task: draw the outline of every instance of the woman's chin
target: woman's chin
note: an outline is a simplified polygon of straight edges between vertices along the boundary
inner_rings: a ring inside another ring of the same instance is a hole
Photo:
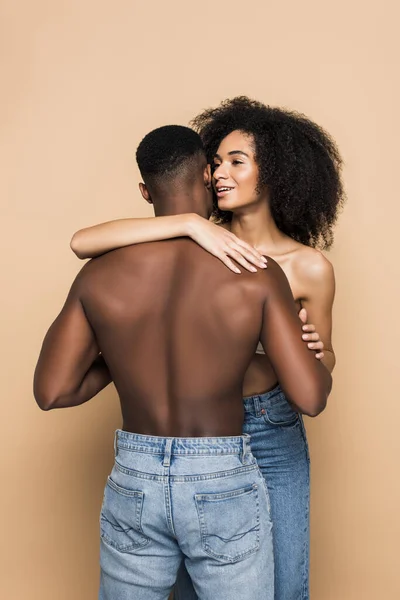
[[[220,210],[227,211],[234,211],[236,207],[234,202],[230,202],[229,200],[223,199],[219,199],[218,202],[218,207]]]
[[[249,200],[241,202],[233,199],[229,199],[225,197],[226,198],[221,198],[217,200],[218,208],[223,211],[228,211],[238,213],[244,212],[245,214],[249,210],[254,210],[255,207],[262,204],[263,200],[258,199],[256,200]]]

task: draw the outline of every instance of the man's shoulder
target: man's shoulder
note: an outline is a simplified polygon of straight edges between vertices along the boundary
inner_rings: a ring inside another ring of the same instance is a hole
[[[92,259],[86,263],[87,271],[90,273],[105,268],[111,264],[118,264],[122,265],[126,262],[130,262],[140,260],[145,255],[152,255],[158,253],[160,242],[146,242],[137,244],[130,245],[115,249]]]
[[[118,259],[122,257],[133,258],[149,253],[152,254],[158,254],[165,251],[169,248],[174,249],[179,248],[194,247],[199,248],[199,246],[188,237],[180,237],[171,239],[143,242],[127,246],[111,251],[99,258],[114,257],[118,257]]]
[[[286,279],[286,276],[281,266],[271,257],[267,255],[264,255],[267,260],[267,269],[259,269],[258,272],[263,273],[264,279],[272,282],[275,281],[279,281],[283,278]]]
[[[85,264],[78,274],[73,285],[75,293],[80,296],[81,300],[91,298],[102,291],[117,289],[128,277],[132,279],[142,277],[145,270],[149,271],[144,255],[140,251],[138,246],[130,246],[115,250],[89,260]],[[151,253],[147,251],[146,256],[149,257]]]
[[[267,261],[267,269],[258,269],[256,274],[249,273],[250,279],[254,281],[254,283],[264,299],[266,299],[272,295],[285,291],[290,290],[289,282],[281,266],[272,258],[266,255]]]
[[[153,265],[159,265],[166,262],[169,256],[173,257],[180,248],[184,254],[191,249],[199,248],[193,241],[187,238],[178,238],[176,239],[147,242],[131,245],[116,249],[99,256],[88,261],[81,272],[83,278],[90,278],[99,273],[113,273],[122,272],[127,269],[132,273],[138,270],[148,269]]]

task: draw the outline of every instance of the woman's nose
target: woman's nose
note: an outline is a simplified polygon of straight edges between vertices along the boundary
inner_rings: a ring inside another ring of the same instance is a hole
[[[226,179],[228,176],[227,171],[223,164],[219,164],[221,165],[215,165],[214,169],[213,176],[216,180],[222,179]]]

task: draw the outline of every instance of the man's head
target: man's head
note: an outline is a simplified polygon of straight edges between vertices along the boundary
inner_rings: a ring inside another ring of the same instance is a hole
[[[145,136],[138,146],[136,154],[137,163],[144,182],[139,185],[143,197],[149,202],[153,204],[156,215],[168,215],[195,212],[209,218],[212,208],[212,196],[210,168],[207,161],[201,138],[196,132],[187,127],[175,125],[169,125],[155,129]]]

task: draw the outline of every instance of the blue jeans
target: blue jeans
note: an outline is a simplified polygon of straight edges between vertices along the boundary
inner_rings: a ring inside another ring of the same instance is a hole
[[[100,555],[101,575],[99,600],[167,600],[176,579],[180,565],[184,561],[197,595],[202,600],[274,600],[274,571],[269,499],[264,479],[250,450],[248,436],[212,438],[167,438],[139,435],[117,430],[115,463],[105,489],[100,521],[101,525],[101,546]]]
[[[245,418],[243,433],[251,435],[251,448],[268,486],[273,526],[273,541],[275,568],[275,600],[309,600],[309,493],[310,489],[309,456],[305,430],[302,417],[292,410],[280,387],[278,386],[269,392],[244,399]],[[181,567],[175,588],[174,595],[175,600],[196,600],[196,595],[187,572]]]

